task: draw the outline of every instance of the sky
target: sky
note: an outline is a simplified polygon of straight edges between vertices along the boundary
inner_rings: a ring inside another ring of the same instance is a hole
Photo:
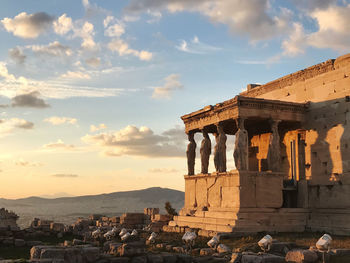
[[[1,0],[0,21],[0,198],[20,198],[30,196],[75,196],[141,189],[156,186],[184,190],[184,175],[187,169],[185,155],[187,142],[180,116],[231,98],[243,91],[249,83],[264,83],[332,58],[348,53],[350,49],[350,1],[324,0],[159,0],[73,0]],[[234,168],[232,155],[233,141],[231,137],[227,142],[229,170]],[[202,137],[196,133],[197,150]],[[195,166],[198,172],[200,164],[198,159]],[[209,172],[214,169],[211,162]]]

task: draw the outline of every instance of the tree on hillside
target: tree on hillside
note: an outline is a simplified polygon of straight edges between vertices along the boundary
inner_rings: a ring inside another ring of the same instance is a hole
[[[179,215],[178,214],[174,208],[172,207],[169,201],[168,200],[165,204],[165,209],[168,215],[172,217],[171,218],[173,218],[173,216]]]

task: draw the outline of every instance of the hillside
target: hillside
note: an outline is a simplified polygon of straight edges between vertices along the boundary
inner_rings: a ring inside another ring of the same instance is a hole
[[[0,208],[4,207],[17,213],[20,217],[18,222],[21,227],[28,225],[34,217],[52,219],[58,222],[71,223],[79,216],[87,216],[92,213],[102,213],[110,216],[115,215],[119,215],[125,212],[141,212],[146,207],[159,207],[164,213],[164,202],[169,201],[178,211],[183,206],[184,200],[184,193],[180,191],[164,188],[155,187],[146,189],[133,191],[117,192],[105,194],[49,199],[38,197],[31,197],[13,200],[0,198]]]

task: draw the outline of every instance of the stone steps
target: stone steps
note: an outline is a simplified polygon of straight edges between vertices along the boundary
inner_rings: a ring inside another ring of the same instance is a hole
[[[307,224],[307,213],[289,213],[286,211],[275,213],[269,210],[264,213],[250,213],[248,212],[236,214],[234,217],[231,211],[231,218],[221,218],[229,214],[225,214],[219,218],[192,216],[175,216],[173,221],[169,222],[169,226],[178,226],[183,227],[198,228],[210,231],[225,232],[242,232],[253,233],[265,231],[274,232],[300,232],[304,231]],[[206,212],[202,215],[208,215]],[[209,215],[216,215],[211,213]]]

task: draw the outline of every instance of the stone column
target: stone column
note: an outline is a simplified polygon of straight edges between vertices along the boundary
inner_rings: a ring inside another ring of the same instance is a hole
[[[216,140],[216,144],[214,150],[214,163],[216,171],[217,172],[226,172],[226,143],[227,137],[224,132],[221,124],[217,124],[217,133],[214,133],[215,138]]]
[[[203,174],[207,174],[208,172],[209,160],[211,152],[211,141],[207,133],[204,128],[202,131],[203,135],[203,139],[201,143],[200,153],[201,157],[201,173]]]
[[[244,171],[249,170],[248,143],[248,133],[245,129],[244,124],[244,119],[240,118],[236,120],[236,124],[238,129],[235,135],[235,145],[233,157],[234,157],[235,165],[237,170],[241,170]]]
[[[189,132],[188,135],[189,144],[188,144],[186,153],[187,157],[188,171],[188,175],[194,175],[195,173],[195,167],[196,149],[196,144],[194,140],[194,132]]]
[[[280,138],[278,130],[279,120],[271,120],[271,133],[269,143],[268,153],[267,157],[268,165],[268,169],[274,172],[280,172],[281,155],[280,142]]]

